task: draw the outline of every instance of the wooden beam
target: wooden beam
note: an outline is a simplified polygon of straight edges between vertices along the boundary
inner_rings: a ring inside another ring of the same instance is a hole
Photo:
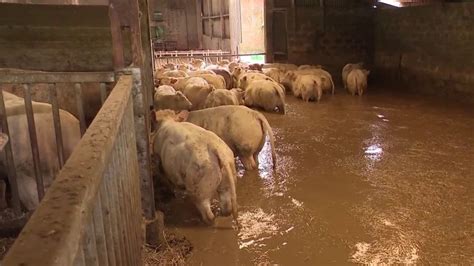
[[[117,11],[112,3],[109,6],[109,16],[111,33],[112,41],[112,46],[113,60],[114,70],[119,70],[125,67],[124,50],[124,46],[120,21]]]
[[[26,71],[24,72],[13,72],[6,75],[0,75],[0,83],[11,84],[19,84],[42,83],[83,83],[92,82],[96,83],[107,82],[114,82],[115,78],[115,74],[112,72],[32,72]]]
[[[45,5],[65,5],[86,6],[108,6],[109,4],[109,0],[0,0],[0,5],[1,3],[16,4],[24,4]]]

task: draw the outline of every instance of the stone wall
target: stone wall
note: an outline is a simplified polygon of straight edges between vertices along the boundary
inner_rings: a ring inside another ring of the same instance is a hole
[[[108,19],[108,11],[106,7],[83,7],[61,6],[26,5],[2,4],[0,10],[0,68],[17,68],[50,71],[105,71],[113,69],[112,54],[112,43]],[[131,61],[130,49],[126,49],[126,61],[128,65]],[[127,42],[126,46],[129,47],[129,36],[123,36]]]
[[[474,3],[452,3],[427,6],[385,10],[377,10],[375,18],[375,49],[374,56],[375,68],[374,75],[382,84],[403,85],[397,87],[410,88],[435,95],[467,99],[474,103]]]
[[[363,61],[370,65],[372,61],[373,41],[373,10],[370,6],[364,5],[357,6],[337,7],[326,6],[324,9],[320,7],[297,7],[292,17],[292,10],[289,12],[290,16],[288,24],[288,62],[299,64],[320,64],[330,71],[334,77],[336,83],[340,83],[341,70],[346,63]]]

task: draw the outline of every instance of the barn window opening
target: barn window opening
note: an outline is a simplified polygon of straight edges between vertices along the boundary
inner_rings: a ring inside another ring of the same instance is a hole
[[[393,0],[379,0],[379,2],[385,4],[396,7],[400,7],[403,5],[399,2],[401,1]]]

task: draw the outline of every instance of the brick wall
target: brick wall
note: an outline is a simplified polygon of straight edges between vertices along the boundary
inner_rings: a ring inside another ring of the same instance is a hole
[[[330,71],[334,77],[336,83],[340,83],[341,70],[345,63],[363,61],[370,65],[372,60],[373,42],[373,15],[374,11],[370,6],[328,7],[323,10],[319,7],[312,7],[296,8],[293,21],[290,16],[288,27],[288,62],[299,64],[320,64]]]
[[[401,86],[436,95],[468,99],[474,103],[474,3],[453,3],[448,4],[385,10],[377,10],[375,18],[375,50],[374,54],[375,70],[374,75],[385,84],[402,84],[406,86]]]

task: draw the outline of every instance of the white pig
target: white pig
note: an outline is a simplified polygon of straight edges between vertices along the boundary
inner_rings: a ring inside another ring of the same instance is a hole
[[[235,156],[238,156],[247,170],[258,169],[258,155],[265,143],[265,136],[268,135],[270,140],[273,163],[273,169],[276,169],[276,157],[275,153],[273,132],[266,118],[260,113],[244,106],[221,106],[212,108],[190,112],[187,121],[202,127],[215,133],[231,148]]]
[[[216,193],[218,195],[221,211],[224,216],[232,215],[237,221],[237,204],[235,184],[237,179],[234,157],[229,147],[214,133],[188,122],[180,122],[171,110],[156,111],[157,130],[152,139],[153,153],[159,157],[160,167],[167,179],[177,187],[185,190],[199,211],[204,222],[210,224],[214,222],[215,216],[211,209],[211,201]]]

